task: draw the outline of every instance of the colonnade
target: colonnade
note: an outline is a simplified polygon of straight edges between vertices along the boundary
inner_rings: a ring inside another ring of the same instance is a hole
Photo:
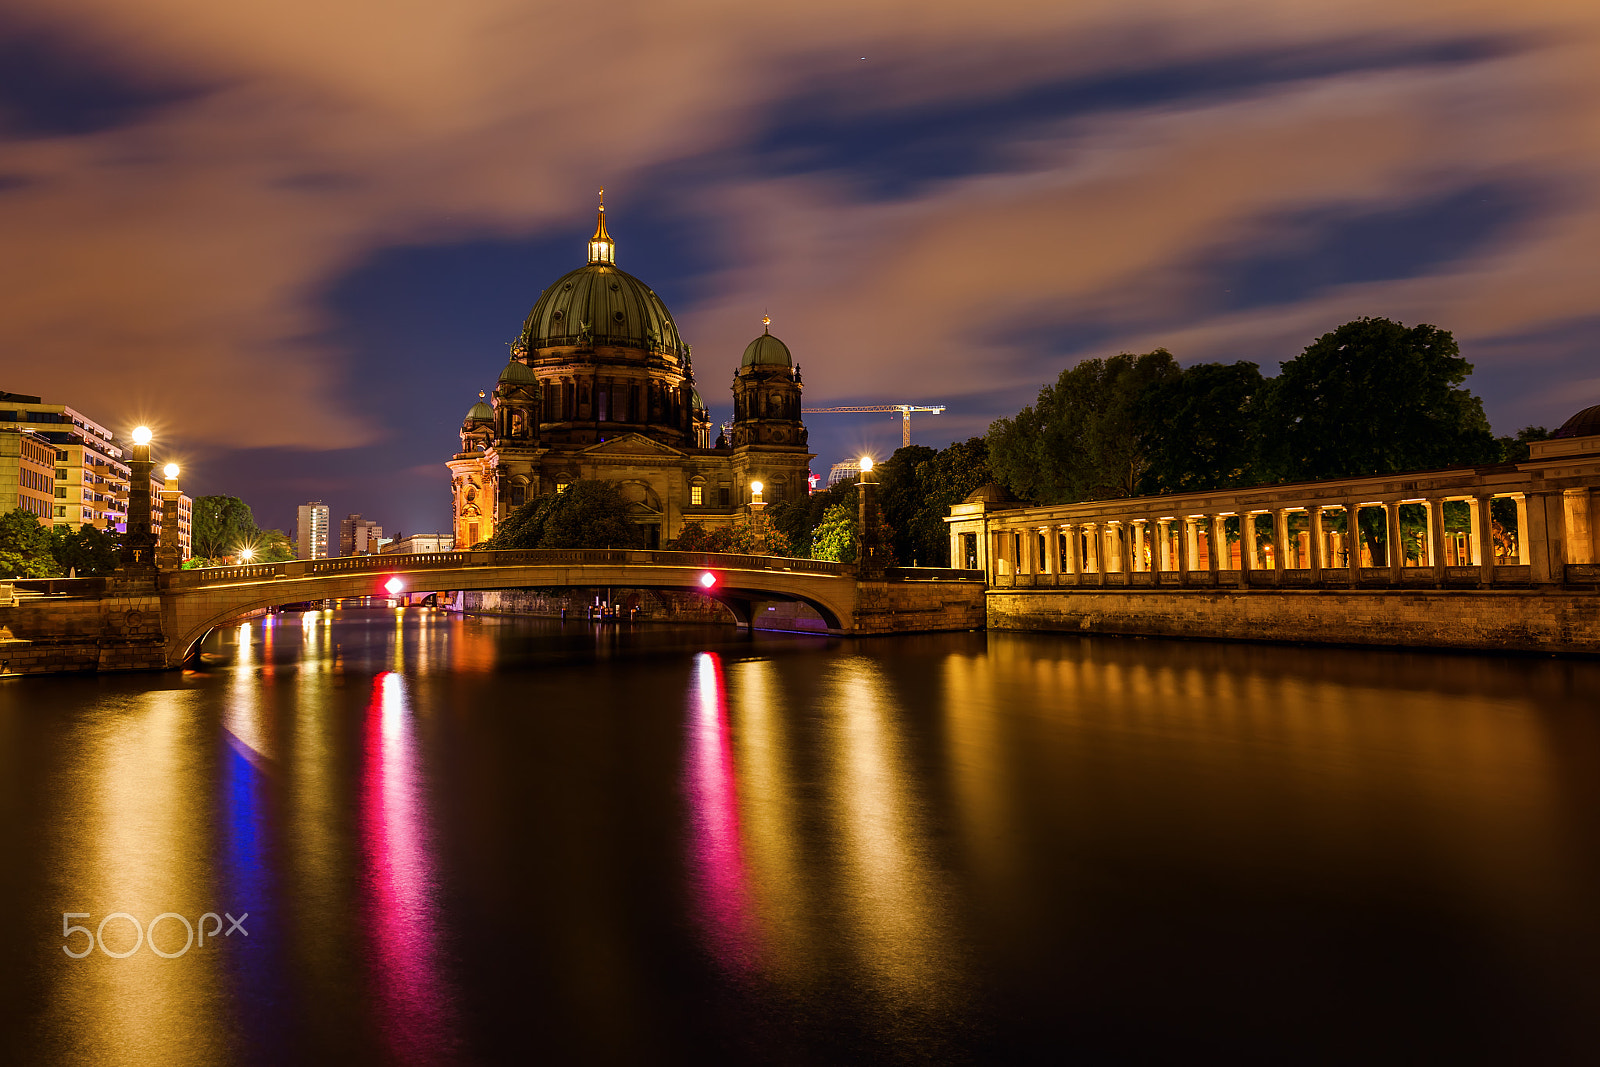
[[[1105,501],[1092,505],[1020,509],[1001,515],[986,529],[979,562],[991,578],[1056,576],[1041,584],[1138,585],[1336,583],[1468,580],[1488,584],[1500,576],[1520,578],[1497,568],[1532,568],[1534,581],[1553,563],[1594,564],[1594,504],[1590,488],[1540,494],[1539,507],[1531,508],[1524,492],[1433,493],[1376,500],[1273,502],[1273,506],[1201,510],[1190,514],[1116,515]],[[1491,502],[1497,498],[1513,500],[1516,508],[1515,532],[1502,530],[1497,549]],[[1425,520],[1408,553],[1402,537],[1401,508],[1420,505]],[[1458,501],[1467,505],[1466,529],[1446,532],[1445,504]],[[952,530],[952,560],[969,556]],[[1129,499],[1129,509],[1163,502],[1161,498]],[[1095,512],[1090,518],[1071,515],[1078,510]],[[1563,559],[1549,559],[1552,545]]]

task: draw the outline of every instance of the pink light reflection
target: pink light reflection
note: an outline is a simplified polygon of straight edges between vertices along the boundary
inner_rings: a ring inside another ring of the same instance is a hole
[[[760,956],[760,938],[740,833],[737,790],[720,657],[710,652],[698,655],[695,670],[695,689],[691,696],[686,778],[691,820],[690,859],[695,876],[701,920],[712,942],[712,952],[726,968],[743,972],[754,972]]]
[[[398,1061],[410,1063],[433,1063],[445,1058],[451,1021],[447,988],[438,972],[434,864],[427,829],[412,721],[407,710],[403,677],[393,671],[376,677],[365,725],[366,762],[361,815],[366,863],[368,933],[374,952],[382,1028]]]

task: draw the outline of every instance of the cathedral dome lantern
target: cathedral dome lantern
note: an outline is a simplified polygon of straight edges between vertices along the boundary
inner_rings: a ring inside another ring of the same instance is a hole
[[[601,198],[596,229],[589,242],[589,264],[603,263],[615,266],[615,243],[607,231],[602,189],[599,194]]]

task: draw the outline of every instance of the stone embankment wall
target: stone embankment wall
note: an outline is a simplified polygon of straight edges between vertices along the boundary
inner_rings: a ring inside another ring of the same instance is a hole
[[[160,597],[153,595],[114,596],[96,600],[43,598],[23,600],[19,606],[0,609],[0,674],[22,674],[157,669],[165,668],[165,645]]]
[[[1159,592],[1092,592],[1073,590],[999,590],[988,593],[988,625],[995,629],[1428,648],[1563,653],[1600,654],[1600,596],[1593,592],[1521,590],[1419,590],[1232,592],[1217,590],[1170,590]]]
[[[862,581],[858,583],[855,633],[863,634],[921,633],[981,629],[985,628],[985,590],[982,581],[913,580],[909,581]]]
[[[471,591],[439,595],[440,606],[470,614],[559,617],[564,608],[569,619],[582,619],[593,606],[595,597],[606,598],[607,590],[575,589],[566,592],[544,593],[531,590]],[[609,592],[625,613],[630,607],[638,605],[642,620],[699,623],[733,623],[733,618],[727,609],[708,598],[695,593],[615,588]]]

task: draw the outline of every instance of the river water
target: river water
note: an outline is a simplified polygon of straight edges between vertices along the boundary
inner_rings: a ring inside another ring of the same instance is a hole
[[[1600,1027],[1600,663],[992,633],[859,640],[454,616],[415,608],[275,616],[213,635],[199,671],[11,680],[0,687],[0,1062],[162,1065],[249,1063],[1148,1061],[1224,1057],[1250,1062],[1592,1062]]]

